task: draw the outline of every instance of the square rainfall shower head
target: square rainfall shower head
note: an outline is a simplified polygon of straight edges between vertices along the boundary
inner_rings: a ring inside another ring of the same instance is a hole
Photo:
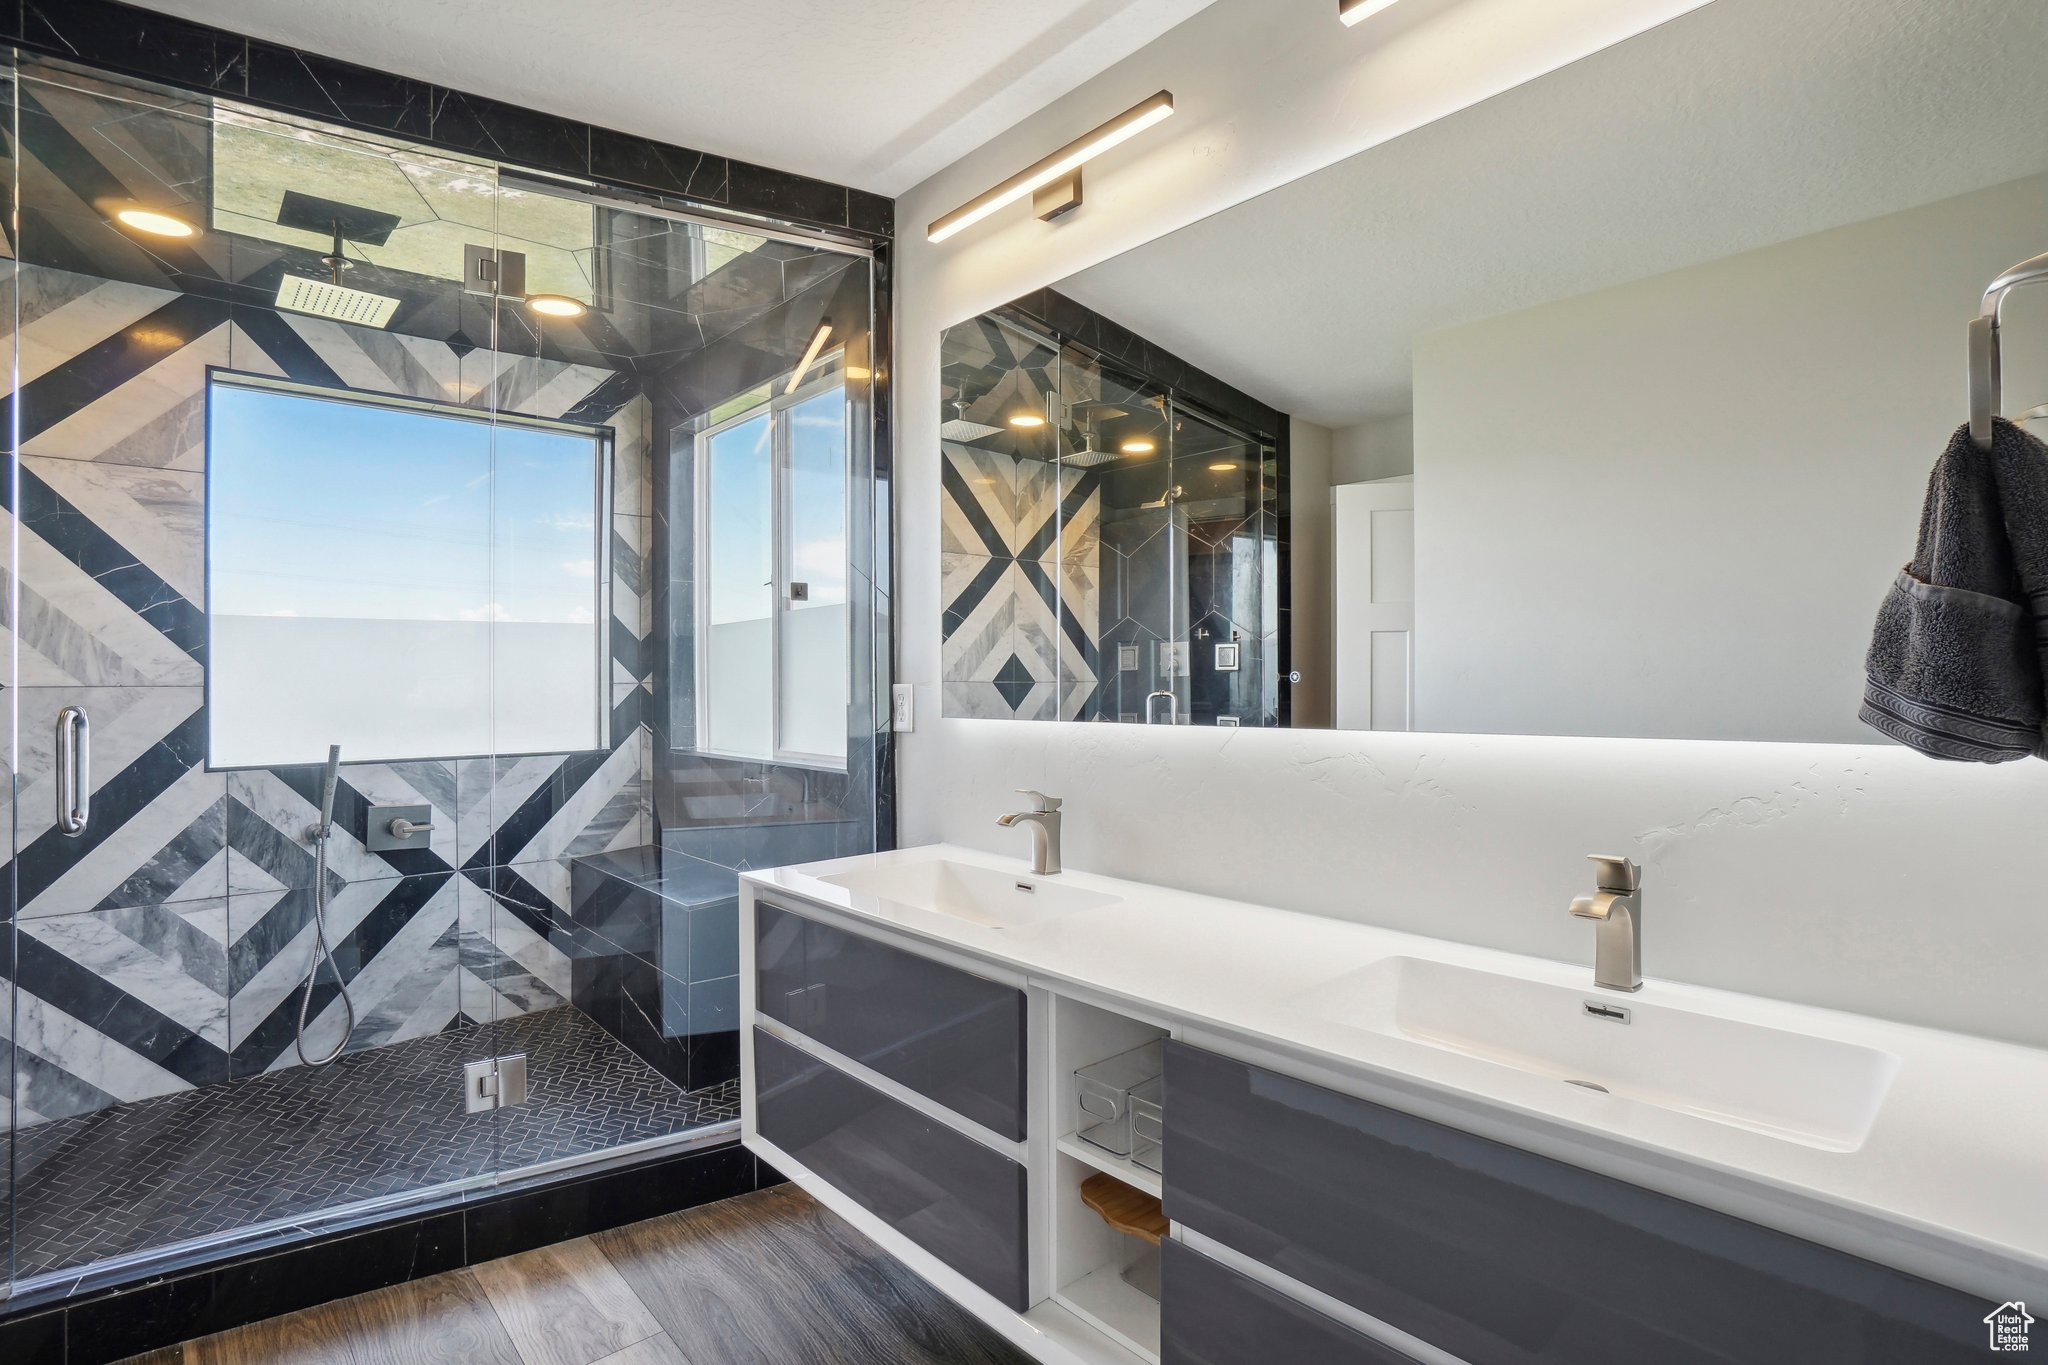
[[[401,221],[398,215],[366,207],[310,195],[294,190],[285,190],[276,219],[279,225],[326,236],[336,233],[348,240],[372,246],[384,246]]]
[[[381,328],[387,326],[401,299],[318,280],[288,275],[281,281],[275,301],[277,307],[352,324]]]
[[[1001,433],[1003,428],[957,417],[942,424],[940,430],[941,440],[948,441],[970,443]]]
[[[1084,469],[1093,468],[1116,461],[1121,457],[1117,453],[1096,449],[1090,441],[1077,450],[1059,456],[1058,463],[1070,467]]]

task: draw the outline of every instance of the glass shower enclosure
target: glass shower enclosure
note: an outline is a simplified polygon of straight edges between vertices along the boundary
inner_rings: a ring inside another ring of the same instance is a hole
[[[942,557],[944,699],[947,715],[981,718],[1087,720],[1170,725],[1269,726],[1281,723],[1283,488],[1276,438],[1216,413],[1174,387],[1071,338],[1056,337],[1039,320],[1005,308],[950,328],[943,337]]]
[[[11,784],[5,870],[5,1274],[17,1297],[103,1283],[593,1161],[731,1139],[736,1091],[736,966],[725,962],[738,860],[703,830],[753,837],[753,853],[875,845],[876,670],[871,258],[851,246],[614,198],[486,161],[22,55],[5,71],[13,222],[1,271],[10,370],[5,692]],[[330,834],[319,837],[327,750],[339,744]]]

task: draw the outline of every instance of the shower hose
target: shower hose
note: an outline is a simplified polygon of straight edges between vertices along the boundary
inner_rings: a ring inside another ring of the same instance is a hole
[[[316,854],[316,873],[314,891],[315,950],[303,986],[298,1015],[295,1047],[302,1063],[315,1066],[331,1063],[340,1056],[353,1032],[356,1020],[347,982],[334,958],[327,936],[325,917],[328,897],[327,874],[328,841],[331,835],[331,807],[334,778],[330,777],[327,783],[322,822],[315,830]],[[309,1056],[306,1049],[306,1035],[315,984],[320,965],[324,959],[334,972],[345,1012],[346,1024],[332,1050],[321,1056]]]

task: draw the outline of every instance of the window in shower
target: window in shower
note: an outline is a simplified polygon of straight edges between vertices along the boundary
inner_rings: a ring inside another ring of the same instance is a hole
[[[716,756],[844,769],[847,755],[849,682],[848,625],[848,407],[842,377],[832,374],[788,394],[781,385],[724,406],[697,439],[698,575],[697,750]]]
[[[209,762],[215,767],[274,766],[319,761],[333,742],[355,761],[590,750],[605,743],[609,572],[606,567],[609,440],[603,430],[402,399],[371,399],[257,378],[216,374],[209,383],[207,545]]]

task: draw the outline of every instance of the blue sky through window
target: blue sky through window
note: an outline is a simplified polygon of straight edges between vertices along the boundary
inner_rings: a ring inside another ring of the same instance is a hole
[[[215,383],[211,391],[208,528],[210,610],[220,614],[403,620],[590,622],[596,605],[597,438],[412,408],[330,400],[297,392]]]
[[[766,411],[710,437],[707,542],[711,550],[707,564],[709,618],[712,626],[769,618],[773,604],[771,544],[771,418]]]

